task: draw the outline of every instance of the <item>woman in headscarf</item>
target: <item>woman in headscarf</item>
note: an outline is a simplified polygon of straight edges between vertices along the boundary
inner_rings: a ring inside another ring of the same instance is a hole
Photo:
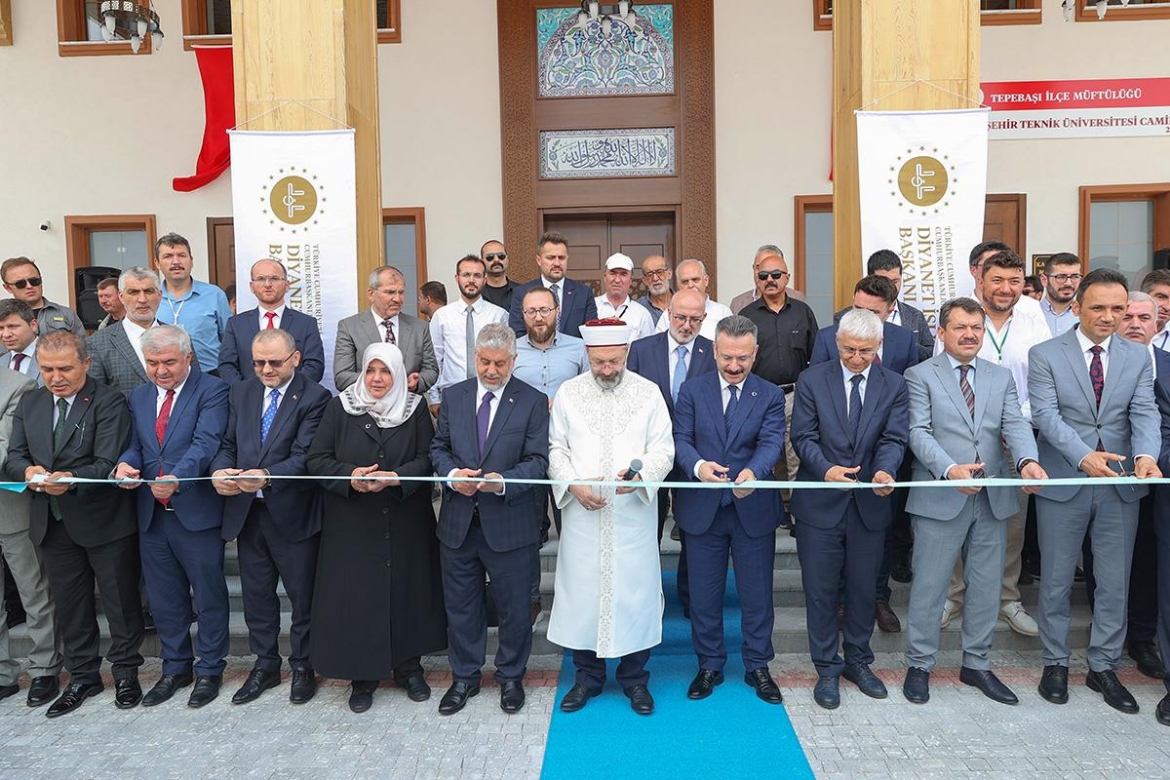
[[[308,473],[333,479],[324,480],[324,515],[313,607],[310,653],[313,668],[326,677],[352,680],[349,708],[358,713],[369,709],[379,681],[393,677],[415,702],[428,699],[431,691],[424,678],[419,656],[446,648],[446,627],[435,520],[429,482],[399,481],[397,477],[432,475],[428,450],[434,431],[424,399],[408,391],[402,355],[395,345],[375,342],[365,350],[360,379],[328,405],[308,454]],[[382,478],[376,481],[358,480],[362,476]]]

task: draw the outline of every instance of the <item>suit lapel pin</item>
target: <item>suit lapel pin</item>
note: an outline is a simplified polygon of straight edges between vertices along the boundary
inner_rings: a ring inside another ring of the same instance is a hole
[[[755,397],[759,394],[755,391],[754,391],[750,393],[752,397]]]

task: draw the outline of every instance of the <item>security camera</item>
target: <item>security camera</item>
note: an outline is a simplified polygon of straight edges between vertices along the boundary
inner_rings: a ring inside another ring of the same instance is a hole
[[[48,231],[50,228],[50,222],[46,220],[39,223],[39,229],[42,231]]]

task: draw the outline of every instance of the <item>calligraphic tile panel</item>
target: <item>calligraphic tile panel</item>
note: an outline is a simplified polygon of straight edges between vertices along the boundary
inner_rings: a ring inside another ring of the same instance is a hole
[[[540,179],[675,176],[675,128],[640,129],[542,131],[540,135],[541,160]]]

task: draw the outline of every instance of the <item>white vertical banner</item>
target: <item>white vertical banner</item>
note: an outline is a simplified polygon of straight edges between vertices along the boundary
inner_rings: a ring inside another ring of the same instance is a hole
[[[251,264],[269,256],[285,264],[290,285],[288,305],[318,320],[327,358],[324,386],[332,388],[331,360],[339,320],[354,313],[357,296],[357,266],[355,138],[353,129],[333,131],[289,132],[230,131],[238,312],[257,305],[249,287]]]
[[[885,112],[856,111],[857,123],[862,250],[864,259],[882,248],[898,253],[904,266],[901,299],[923,310],[930,325],[936,325],[939,307],[953,297],[972,294],[975,285],[968,266],[969,250],[983,240],[986,190],[989,110],[982,108],[944,111]]]

